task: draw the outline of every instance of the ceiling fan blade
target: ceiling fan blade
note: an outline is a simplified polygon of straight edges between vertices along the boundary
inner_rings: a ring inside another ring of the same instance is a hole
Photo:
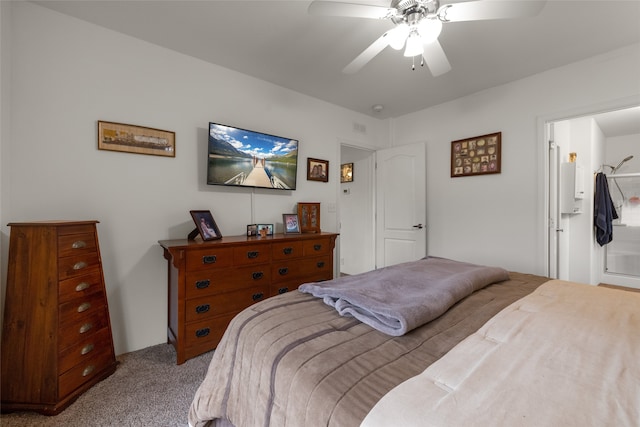
[[[343,73],[348,74],[353,74],[357,72],[365,65],[377,55],[385,48],[389,45],[389,41],[388,32],[385,32],[382,36],[375,41],[342,70]]]
[[[451,66],[441,45],[438,40],[423,45],[424,49],[423,56],[426,63],[431,72],[434,77],[444,74],[451,70]]]
[[[438,17],[445,22],[454,22],[480,20],[503,19],[536,16],[544,7],[547,0],[526,0],[522,1],[492,0],[480,0],[442,5],[437,12]]]
[[[362,18],[381,19],[385,18],[396,13],[396,9],[378,6],[370,5],[348,3],[334,2],[330,1],[316,0],[311,3],[308,8],[308,13],[313,15],[332,16],[353,17]]]

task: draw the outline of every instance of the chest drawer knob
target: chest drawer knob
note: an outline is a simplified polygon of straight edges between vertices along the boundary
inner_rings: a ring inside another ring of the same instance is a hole
[[[90,284],[86,282],[81,282],[75,287],[75,291],[78,292],[84,291],[90,287]]]
[[[79,261],[73,265],[73,270],[80,270],[86,268],[88,265],[88,263],[83,261]]]
[[[79,313],[86,311],[91,308],[91,303],[87,302],[84,302],[78,306],[77,311]]]
[[[288,292],[288,288],[287,287],[283,287],[278,289],[278,294],[283,294],[287,292]]]
[[[208,256],[203,256],[202,260],[203,264],[212,264],[216,263],[217,259],[218,258],[214,255],[206,255]]]
[[[325,262],[323,261],[319,261],[321,262],[317,262],[317,267],[319,268],[323,268],[325,266]]]
[[[264,273],[260,271],[261,272],[253,272],[252,275],[253,279],[256,280],[262,279],[264,275]]]
[[[80,327],[79,332],[81,334],[83,334],[87,332],[93,328],[93,324],[91,323],[85,323]]]
[[[313,249],[316,251],[318,251],[322,249],[322,245],[320,244],[314,244]]]
[[[204,328],[196,330],[195,334],[197,338],[202,338],[207,336],[210,332],[210,328]]]
[[[259,293],[253,294],[252,297],[253,301],[257,301],[262,299],[264,296],[265,295],[261,292]]]
[[[250,259],[254,259],[258,257],[259,255],[259,251],[251,251],[247,252],[247,258]]]
[[[84,346],[81,350],[81,355],[85,355],[92,351],[93,350],[95,346],[91,343]]]
[[[205,289],[209,287],[210,285],[210,280],[206,279],[208,280],[204,280],[196,281],[195,285],[197,289]]]
[[[284,267],[285,268],[279,268],[278,273],[281,275],[287,275],[288,273],[288,268]]]
[[[89,375],[95,370],[95,366],[93,365],[89,365],[83,370],[82,375],[84,377],[88,376]]]
[[[286,255],[289,255],[293,253],[293,248],[291,247],[286,247],[283,249],[283,253]]]
[[[71,246],[74,249],[81,249],[86,247],[87,246],[85,241],[79,240],[74,242],[73,242]]]
[[[208,312],[210,309],[210,305],[208,304],[204,304],[202,305],[198,305],[195,309],[196,313],[198,314],[202,314]]]

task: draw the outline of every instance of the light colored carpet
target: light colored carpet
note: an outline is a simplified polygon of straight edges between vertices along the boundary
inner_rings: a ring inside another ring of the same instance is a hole
[[[60,426],[78,427],[131,426],[186,427],[188,410],[196,390],[205,375],[213,352],[206,353],[188,361],[181,365],[176,365],[176,355],[173,347],[168,344],[160,344],[148,348],[118,356],[119,364],[115,373],[90,389],[57,416],[46,416],[30,412],[19,412],[0,415],[0,423],[1,427]]]

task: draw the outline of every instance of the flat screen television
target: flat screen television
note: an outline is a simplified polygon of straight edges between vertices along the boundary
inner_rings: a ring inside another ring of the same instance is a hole
[[[299,141],[292,139],[210,122],[209,126],[208,149],[207,184],[214,185],[222,185],[290,190],[296,190],[298,147]]]

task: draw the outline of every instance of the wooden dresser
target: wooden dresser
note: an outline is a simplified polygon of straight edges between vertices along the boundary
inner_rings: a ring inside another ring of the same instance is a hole
[[[301,283],[333,279],[333,252],[338,234],[332,233],[313,234],[280,234],[264,237],[233,236],[211,241],[167,240],[158,242],[164,249],[164,255],[168,262],[168,340],[175,346],[178,364],[183,364],[188,359],[215,348],[232,318],[243,309],[268,297],[296,289]]]
[[[97,221],[54,221],[50,222],[11,223],[9,258],[2,341],[1,372],[1,411],[31,410],[50,415],[59,413],[85,391],[115,371],[116,364],[96,226]]]

